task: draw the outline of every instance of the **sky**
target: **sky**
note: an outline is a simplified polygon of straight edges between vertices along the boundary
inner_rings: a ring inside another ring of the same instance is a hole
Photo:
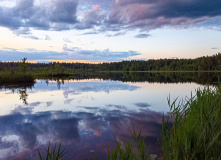
[[[209,56],[221,52],[221,0],[118,0],[0,0],[0,61],[19,61],[26,56],[29,61],[41,62],[50,61],[62,61],[73,62],[77,61],[84,62],[104,62],[128,60],[143,60],[165,58],[194,58],[204,56]]]

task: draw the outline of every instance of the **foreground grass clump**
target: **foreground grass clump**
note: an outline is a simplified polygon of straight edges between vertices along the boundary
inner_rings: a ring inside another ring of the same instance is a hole
[[[134,127],[132,131],[130,131],[133,138],[133,141],[129,141],[129,142],[122,145],[120,142],[116,141],[116,148],[110,152],[109,148],[108,150],[108,160],[155,160],[156,156],[149,153],[148,148],[146,147],[144,138],[142,138],[141,133],[141,129],[138,135],[137,132],[136,134]]]
[[[47,149],[45,147],[44,149],[46,152],[46,158],[42,158],[43,156],[40,152],[38,148],[39,159],[42,160],[58,160],[62,159],[62,158],[67,152],[64,151],[66,150],[61,150],[61,143],[60,143],[58,148],[57,148],[55,143],[53,147],[52,145],[51,147],[50,142]]]
[[[171,105],[169,99],[168,101],[171,108],[171,116],[173,119],[173,126],[170,128],[163,118],[162,131],[162,159],[167,160],[216,160],[221,159],[221,117],[221,87],[213,88],[206,87],[203,89],[198,89],[195,96],[185,101],[181,101],[177,106],[175,100]]]

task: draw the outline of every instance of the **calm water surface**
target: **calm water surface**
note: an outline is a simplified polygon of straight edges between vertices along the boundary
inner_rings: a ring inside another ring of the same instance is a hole
[[[202,86],[195,83],[159,83],[137,82],[135,83],[127,82],[91,79],[92,80],[72,80],[61,82],[41,80],[37,80],[34,87],[28,88],[6,89],[0,89],[0,159],[14,160],[15,159],[38,159],[37,147],[44,154],[43,147],[47,146],[49,142],[54,143],[62,143],[62,145],[68,152],[65,159],[89,159],[94,155],[89,151],[94,150],[101,159],[107,159],[107,148],[113,148],[115,144],[114,138],[123,143],[128,141],[131,137],[129,129],[131,129],[133,125],[138,132],[142,128],[142,133],[146,138],[146,143],[151,149],[151,153],[159,154],[159,139],[161,127],[162,114],[170,111],[167,102],[168,95],[173,100],[178,97],[181,99],[191,95],[191,92]]]

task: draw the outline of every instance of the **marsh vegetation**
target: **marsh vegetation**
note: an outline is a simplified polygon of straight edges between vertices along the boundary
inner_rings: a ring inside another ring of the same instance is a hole
[[[221,159],[221,152],[220,154],[221,146],[221,121],[220,117],[221,113],[221,88],[219,87],[212,88],[206,87],[202,89],[198,89],[195,96],[189,98],[179,102],[174,101],[173,103],[169,103],[171,110],[171,118],[173,118],[173,124],[172,128],[168,127],[166,122],[163,118],[162,131],[162,151],[163,159],[168,160],[172,159],[177,160],[183,159],[184,160],[204,160]]]

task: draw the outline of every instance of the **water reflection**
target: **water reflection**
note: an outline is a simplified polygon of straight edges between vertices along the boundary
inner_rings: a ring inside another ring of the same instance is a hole
[[[183,83],[192,82],[200,84],[216,84],[220,81],[221,77],[221,72],[196,72],[192,71],[194,72],[106,72],[90,74],[76,74],[70,78],[68,78],[65,80],[72,79],[76,80],[89,79],[112,80],[116,81],[129,82],[141,82],[162,83]],[[59,83],[63,82],[59,81]]]
[[[167,97],[170,94],[172,100],[179,96],[181,98],[190,95],[191,91],[201,86],[194,83],[159,83],[141,82],[137,83],[96,79],[92,80],[57,80],[37,80],[35,84],[30,86],[10,88],[5,88],[5,90],[0,92],[1,103],[0,122],[0,159],[29,159],[38,159],[37,146],[43,153],[43,147],[47,146],[49,141],[55,143],[62,143],[63,147],[69,151],[66,159],[87,159],[91,155],[90,150],[94,150],[102,159],[106,159],[108,147],[113,148],[115,145],[115,139],[122,142],[127,142],[131,137],[129,129],[133,125],[138,132],[142,127],[142,132],[146,139],[146,143],[151,146],[151,153],[159,154],[159,143],[158,139],[160,135],[162,114],[170,110],[167,105]]]
[[[83,92],[88,92],[92,91],[95,92],[99,92],[103,91],[107,93],[108,93],[112,90],[125,90],[132,91],[138,89],[138,87],[131,85],[126,84],[119,81],[110,81],[96,80],[98,79],[92,80],[83,80],[79,81],[73,80],[62,80],[50,81],[42,79],[43,80],[39,80],[39,82],[46,83],[47,81],[47,90],[61,89],[64,90],[74,91],[73,95],[74,94],[77,94]],[[38,87],[38,89],[46,90],[45,85],[41,85],[41,83],[36,83],[35,87]],[[55,83],[58,85],[49,85]],[[70,83],[73,82],[75,83]]]
[[[133,123],[137,130],[141,128],[144,135],[146,135],[146,140],[152,147],[152,152],[159,153],[157,137],[159,137],[161,126],[161,120],[162,114],[148,110],[143,110],[140,112],[135,113],[131,112],[123,112],[117,109],[111,112],[103,109],[95,108],[91,108],[86,112],[66,112],[62,111],[50,112],[41,112],[32,114],[31,108],[17,108],[11,112],[11,114],[0,117],[0,133],[1,137],[0,144],[1,142],[0,158],[15,159],[19,157],[21,159],[26,159],[37,156],[37,147],[45,147],[49,141],[58,142],[62,142],[62,144],[69,152],[67,155],[67,159],[87,159],[89,155],[89,151],[92,149],[96,151],[102,158],[106,157],[107,147],[114,148],[114,140],[115,138],[120,141],[127,141],[130,137],[129,129]],[[6,152],[6,150],[10,150],[12,152]],[[90,110],[94,110],[91,113]]]
[[[10,84],[6,83],[8,84],[0,83],[0,90],[12,90],[13,93],[16,89],[30,89],[34,87],[35,83],[36,82],[31,82],[27,83],[14,83]]]
[[[28,104],[27,100],[28,96],[26,88],[24,89],[19,89],[18,91],[20,98],[23,102],[25,105],[29,105]]]

